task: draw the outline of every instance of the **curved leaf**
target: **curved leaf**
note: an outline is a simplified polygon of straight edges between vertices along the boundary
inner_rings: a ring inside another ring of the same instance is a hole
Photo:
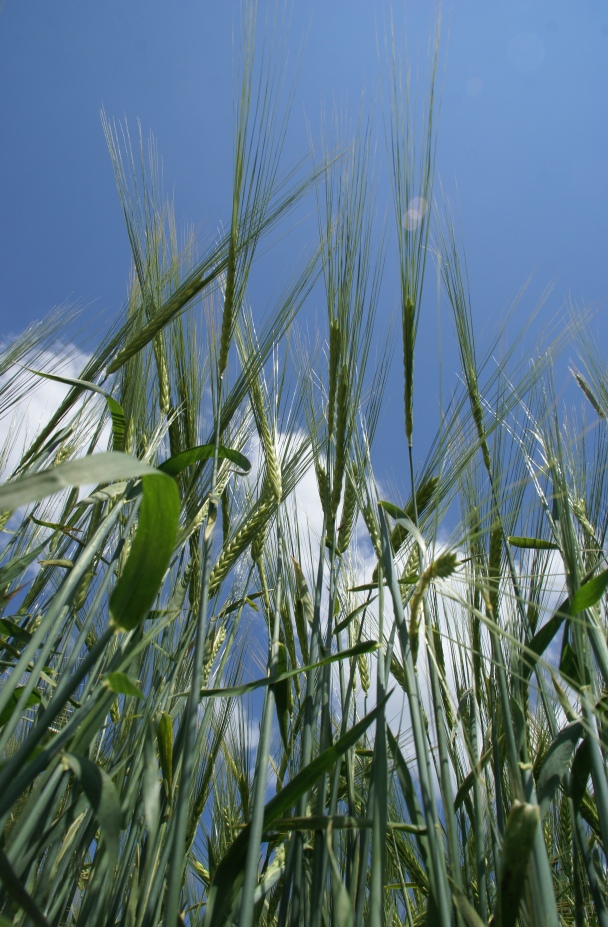
[[[8,703],[0,715],[0,727],[4,726],[10,719],[18,703],[24,688],[23,686],[18,686],[12,693]],[[28,698],[26,703],[26,707],[33,707],[41,702],[41,693],[35,688]]]
[[[205,444],[182,452],[169,458],[158,466],[159,471],[171,476],[175,476],[191,465],[200,461],[213,458],[215,448],[213,444]],[[234,463],[245,473],[250,472],[251,464],[245,456],[238,451],[219,445],[218,450],[218,458],[229,460]]]
[[[571,614],[575,614],[583,610],[591,607],[598,603],[608,586],[608,568],[597,576],[590,579],[582,584],[573,597],[571,607]]]
[[[104,396],[112,419],[113,451],[123,451],[126,431],[126,424],[124,412],[120,404],[106,391],[92,382],[58,375],[54,375],[29,368],[24,368],[36,375],[54,381],[81,388],[92,391]]]
[[[139,699],[145,699],[145,696],[139,688],[134,680],[124,673],[116,671],[106,674],[104,681],[107,687],[116,694],[121,694],[135,697]]]
[[[553,615],[539,630],[530,641],[527,645],[524,657],[524,674],[526,678],[529,678],[537,661],[549,646],[553,640],[555,636],[570,613],[570,605],[569,598],[565,598],[560,604]]]
[[[153,477],[149,475],[142,478],[143,494],[136,534],[124,569],[110,599],[110,613],[113,625],[122,630],[131,630],[139,624],[150,610],[163,580],[173,551],[178,528],[180,505],[179,491],[173,479],[159,474],[157,470]]]
[[[583,734],[583,726],[581,722],[575,721],[565,726],[558,734],[551,744],[543,762],[537,784],[537,796],[541,811],[541,818],[545,815],[557,791],[562,780],[570,765],[570,760],[576,744]]]
[[[513,927],[517,924],[520,904],[523,893],[528,865],[540,816],[539,806],[515,801],[509,815],[503,840],[498,891],[495,908],[494,923],[495,927]]]
[[[42,544],[22,555],[11,560],[0,568],[0,587],[6,586],[22,573],[40,554],[47,545],[50,538],[47,538]]]
[[[275,704],[281,737],[285,750],[289,749],[290,688],[290,680],[284,679],[280,682],[274,683],[272,687],[274,692],[275,700]],[[277,666],[277,675],[281,676],[288,672],[287,667],[287,653],[285,645],[279,642],[276,645],[278,653]]]
[[[106,452],[98,454],[90,455],[21,477],[0,486],[0,509],[12,511],[20,506],[35,502],[68,488],[89,484],[106,483],[121,479],[133,479],[149,474],[158,474],[156,469],[129,455],[118,452]]]
[[[66,753],[61,758],[64,769],[69,770],[75,774],[81,785],[97,818],[111,858],[115,859],[118,855],[122,817],[119,797],[113,782],[106,772],[86,757],[78,755]]]

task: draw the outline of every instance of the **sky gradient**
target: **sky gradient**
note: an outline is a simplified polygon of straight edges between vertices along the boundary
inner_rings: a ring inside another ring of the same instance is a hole
[[[0,337],[4,340],[67,299],[88,306],[87,313],[118,311],[125,300],[131,256],[100,121],[101,106],[112,119],[126,117],[133,132],[140,118],[145,135],[154,132],[163,161],[166,190],[174,192],[178,222],[191,222],[208,239],[230,215],[235,40],[240,3],[151,0],[106,0],[100,4],[69,0],[8,0],[0,12],[0,250]],[[608,4],[605,0],[546,0],[484,3],[479,0],[446,0],[443,5],[440,75],[441,104],[436,168],[448,195],[458,203],[475,320],[480,341],[529,276],[533,279],[520,311],[524,320],[548,283],[555,284],[545,319],[556,313],[566,297],[595,310],[594,329],[605,338],[608,287]],[[389,245],[382,324],[393,315],[397,304],[392,206],[386,160],[381,84],[389,4],[370,0],[295,1],[289,37],[289,54],[298,77],[284,159],[285,167],[306,153],[310,136],[318,141],[322,108],[358,113],[362,89],[375,106],[377,212],[388,217]],[[394,2],[397,43],[408,47],[414,68],[423,66],[438,7],[432,3],[411,0],[407,6]],[[279,272],[304,245],[312,227],[305,222],[263,262],[264,274],[252,280],[251,303],[264,302],[281,285]],[[422,361],[438,356],[434,283],[430,278],[418,350],[418,369],[433,397],[437,396],[437,370]],[[447,315],[442,324],[445,388],[451,390],[456,363]],[[402,415],[398,365],[387,392],[388,415]],[[308,308],[310,320],[323,311],[319,300]],[[262,18],[274,4],[260,0]]]

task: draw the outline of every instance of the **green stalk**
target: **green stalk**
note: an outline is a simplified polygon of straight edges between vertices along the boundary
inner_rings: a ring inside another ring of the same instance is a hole
[[[422,710],[422,704],[409,641],[408,630],[406,626],[400,589],[393,562],[389,536],[384,512],[379,509],[382,544],[382,560],[391,596],[401,644],[406,690],[411,715],[425,819],[428,829],[428,839],[430,855],[429,880],[431,884],[440,924],[444,927],[450,927],[452,922],[451,911],[451,894],[446,873],[444,853],[439,836],[440,828],[431,781],[428,752]]]
[[[383,706],[376,722],[373,759],[372,763],[370,796],[369,805],[372,821],[372,848],[370,907],[370,927],[384,927],[384,886],[385,882],[388,804],[388,758],[387,754],[385,705],[386,687],[385,662],[380,653],[377,660],[377,698]],[[379,563],[378,576],[379,600],[379,641],[384,641],[384,595],[382,567]]]
[[[258,876],[260,848],[262,840],[268,764],[272,726],[272,721],[275,704],[274,692],[271,686],[266,686],[260,738],[257,752],[251,820],[251,831],[248,843],[244,879],[242,890],[239,921],[239,927],[252,927],[254,908],[254,894]],[[275,595],[274,624],[269,651],[269,675],[276,675],[278,671],[278,651],[283,573],[282,556],[282,539],[279,519],[277,522],[277,548],[278,552],[277,575],[277,583]]]
[[[608,847],[608,786],[605,763],[600,748],[595,719],[592,706],[589,687],[583,687],[581,694],[583,713],[586,728],[585,737],[588,744],[591,758],[591,773],[594,789],[594,796],[599,818],[603,844],[604,848]]]
[[[207,634],[209,589],[211,569],[213,531],[216,514],[216,505],[210,505],[203,534],[202,585],[200,606],[196,625],[194,654],[190,689],[178,737],[178,754],[182,761],[177,793],[177,802],[168,840],[171,846],[172,858],[169,865],[164,918],[165,927],[174,927],[179,911],[179,905],[185,866],[187,825],[191,786],[194,767],[194,747],[197,737],[197,721],[201,690],[205,642]],[[222,385],[222,379],[220,375],[216,419],[215,449],[213,460],[212,487],[216,487],[218,467],[219,430]]]
[[[13,680],[17,683],[22,675],[29,671],[30,676],[16,705],[11,720],[7,723],[0,739],[0,752],[4,750],[18,723],[27,701],[48,661],[56,639],[50,629],[61,626],[62,621],[67,615],[68,607],[92,561],[111,530],[119,514],[120,506],[116,506],[100,526],[87,546],[81,553],[76,563],[53,598],[50,606],[42,622],[23,651],[21,657],[13,669],[9,683],[5,685],[0,693],[0,712],[5,708],[14,689]],[[0,774],[0,792],[5,783],[11,779],[6,767]],[[37,653],[39,659],[31,666],[29,665]]]

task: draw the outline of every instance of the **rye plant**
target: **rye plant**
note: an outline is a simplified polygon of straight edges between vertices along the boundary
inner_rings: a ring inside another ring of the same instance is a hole
[[[607,447],[608,371],[578,312],[532,364],[517,362],[518,337],[477,346],[464,259],[449,205],[434,189],[439,37],[432,45],[422,122],[417,127],[409,71],[390,42],[384,128],[396,227],[397,280],[384,273],[391,228],[379,232],[375,195],[375,114],[328,124],[319,150],[287,172],[280,159],[291,99],[279,49],[282,22],[259,52],[253,6],[248,8],[236,111],[233,188],[226,229],[202,251],[191,235],[181,242],[154,146],[104,116],[103,121],[134,261],[125,306],[75,379],[49,368],[65,310],[30,328],[0,356],[0,412],[8,417],[44,377],[64,383],[66,398],[23,444],[14,424],[2,452],[0,598],[1,687],[0,692],[0,916],[1,924],[242,927],[307,925],[608,925],[606,861],[608,842]],[[462,365],[430,448],[418,447],[415,429],[417,338],[427,275],[435,262],[451,314]],[[248,282],[262,240],[309,194],[316,205],[319,235],[264,319],[248,301]],[[404,432],[392,455],[390,477],[407,488],[384,498],[389,473],[373,451],[393,339],[379,340],[376,321],[382,295],[393,283],[398,297],[403,366]],[[553,393],[554,359],[566,341],[579,352],[571,383],[580,406],[563,413]],[[296,315],[311,295],[324,307],[313,344],[297,326]]]

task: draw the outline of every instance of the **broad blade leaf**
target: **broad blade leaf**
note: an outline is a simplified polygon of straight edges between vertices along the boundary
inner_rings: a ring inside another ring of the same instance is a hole
[[[20,506],[35,502],[68,488],[89,484],[106,483],[121,479],[133,479],[149,474],[157,474],[156,469],[128,455],[117,452],[105,452],[73,460],[49,469],[30,474],[0,486],[0,510],[14,510]]]
[[[131,630],[139,624],[150,610],[162,582],[172,554],[177,534],[180,506],[179,492],[173,479],[159,474],[156,470],[156,476],[144,476],[142,480],[143,494],[137,530],[126,565],[110,599],[110,612],[113,624],[123,630]]]
[[[119,797],[113,782],[106,772],[86,757],[67,753],[62,756],[62,764],[66,770],[71,770],[77,777],[91,805],[99,823],[110,856],[114,859],[118,856],[122,817]]]
[[[361,605],[357,607],[344,619],[335,627],[333,633],[338,634],[348,626],[357,615],[364,611],[375,601],[378,596],[376,595],[371,597]]]
[[[564,776],[570,765],[570,760],[576,744],[583,734],[583,726],[581,722],[576,721],[565,726],[559,733],[550,746],[543,762],[537,784],[537,796],[541,811],[541,818],[545,815],[555,795]]]
[[[527,646],[526,650],[529,651],[524,655],[524,675],[529,678],[539,657],[541,657],[553,640],[564,621],[570,615],[570,603],[568,597],[560,603],[560,604],[553,616],[540,629],[534,636]],[[528,653],[531,650],[532,656]]]
[[[589,742],[586,738],[579,746],[576,751],[572,765],[570,780],[570,793],[574,806],[574,810],[578,813],[584,798],[587,788],[587,783],[591,773],[591,752]]]
[[[539,806],[515,801],[508,818],[503,841],[500,870],[500,876],[494,918],[494,927],[513,927],[517,924],[520,904],[524,889],[527,869],[533,846],[536,830],[539,824],[540,812]]]
[[[175,476],[191,465],[200,461],[214,458],[214,444],[206,444],[184,451],[169,458],[159,465],[158,469],[171,476]],[[245,473],[250,472],[251,464],[245,456],[238,451],[219,445],[218,450],[218,458],[229,460],[235,464]]]
[[[13,559],[0,568],[0,588],[6,586],[16,578],[37,558],[47,545],[49,538],[40,545],[21,556]]]
[[[17,705],[24,687],[18,685],[11,695],[8,703],[0,715],[0,727],[4,726],[10,719]],[[41,695],[39,691],[34,689],[28,698],[26,703],[26,707],[33,707],[41,702]]]
[[[573,597],[571,608],[571,614],[575,614],[583,610],[594,606],[601,598],[608,586],[608,568],[597,576],[588,580],[582,584]]]
[[[273,688],[275,699],[275,704],[279,726],[281,736],[285,750],[289,749],[290,690],[289,692],[290,682],[288,678],[273,684]],[[287,667],[287,653],[285,645],[279,642],[275,645],[278,649],[278,657],[277,664],[278,676],[284,675],[288,672]]]
[[[120,672],[110,672],[105,677],[105,683],[109,689],[117,694],[121,694],[135,697],[139,699],[145,699],[144,695],[134,680],[124,673]]]

